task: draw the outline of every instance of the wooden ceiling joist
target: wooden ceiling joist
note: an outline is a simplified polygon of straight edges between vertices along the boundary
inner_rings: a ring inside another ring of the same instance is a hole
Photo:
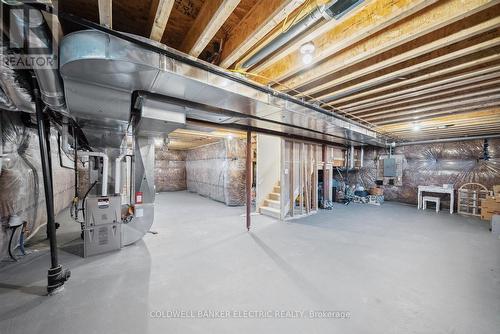
[[[206,1],[197,16],[193,24],[187,34],[180,48],[180,50],[193,56],[198,57],[215,35],[233,11],[239,5],[240,0],[212,0],[210,1]]]
[[[341,107],[348,106],[356,106],[371,101],[375,101],[426,88],[435,87],[449,83],[474,77],[490,73],[490,71],[495,71],[499,69],[497,65],[477,71],[469,72],[463,74],[459,71],[465,71],[471,68],[489,63],[500,59],[500,54],[493,54],[456,65],[446,67],[440,70],[425,74],[416,76],[416,77],[401,81],[388,85],[362,92],[349,95],[336,100],[336,105]],[[453,75],[445,79],[433,81],[431,80],[448,75]],[[401,89],[410,85],[418,85],[418,86],[406,89]],[[431,83],[421,84],[428,81]],[[457,75],[453,73],[461,73]]]
[[[490,30],[500,27],[500,17],[497,17],[480,24],[460,31],[449,36],[421,46],[411,50],[364,68],[357,71],[352,72],[345,76],[332,80],[320,85],[314,87],[298,95],[300,96],[304,95],[308,96],[325,90],[331,87],[345,83],[359,77],[382,70],[403,62],[429,53],[484,33]],[[338,69],[349,66],[346,64],[338,64]]]
[[[222,52],[220,66],[225,68],[229,67],[245,54],[267,34],[297,8],[303,4],[305,0],[260,0],[241,21],[229,34],[227,42],[225,44]]]
[[[112,28],[112,0],[98,0],[99,16],[100,24],[106,27],[111,28]]]
[[[476,85],[467,85],[456,88],[449,89],[436,94],[430,94],[410,99],[406,98],[397,102],[388,104],[381,105],[371,108],[354,111],[355,112],[343,109],[344,112],[347,112],[351,115],[356,115],[363,118],[375,115],[382,114],[386,111],[392,111],[403,110],[408,107],[416,107],[427,103],[438,102],[447,99],[453,100],[453,99],[457,100],[490,92],[495,89],[500,89],[500,79],[482,82]],[[496,72],[497,76],[500,77],[500,72]]]
[[[294,52],[287,55],[280,54],[280,60],[272,63],[272,65],[258,72],[261,77],[257,80],[263,83],[269,83],[269,80],[280,82],[302,71],[314,70],[318,66],[320,62],[334,54],[352,46],[369,36],[374,34],[430,5],[437,1],[432,1],[420,0],[416,1],[408,0],[379,0],[377,1],[372,1],[358,12],[357,14],[340,22],[335,21],[332,29],[315,38],[309,39],[316,45],[316,50],[312,64],[306,66],[302,62],[302,58],[299,52]],[[290,82],[284,82],[287,87],[296,87]],[[307,79],[302,82],[307,84]]]
[[[500,97],[500,87],[498,86],[488,90],[481,90],[477,92],[449,97],[441,99],[434,99],[428,102],[411,104],[407,106],[396,108],[385,108],[379,111],[373,112],[368,112],[360,117],[368,121],[375,121],[386,118],[389,113],[392,116],[406,114],[418,113],[419,111],[428,109],[420,109],[423,107],[429,107],[429,110],[437,109],[450,106],[458,106],[471,103],[471,101],[478,102]],[[477,99],[471,99],[479,96],[482,96]]]
[[[490,108],[490,109],[465,113],[454,115],[439,116],[429,120],[423,120],[419,122],[419,123],[423,129],[434,126],[446,125],[475,124],[484,120],[499,120],[500,114],[500,108]],[[400,123],[383,126],[380,128],[385,131],[389,131],[393,132],[402,131],[408,130],[413,128],[413,124],[409,123]]]
[[[470,79],[461,81],[456,81],[440,86],[424,89],[419,88],[409,93],[398,94],[397,96],[390,98],[380,99],[374,102],[362,104],[352,108],[342,107],[342,110],[353,115],[381,108],[385,108],[403,103],[414,102],[421,100],[423,98],[434,98],[451,93],[456,93],[464,91],[468,91],[477,89],[494,84],[500,83],[500,71],[481,76],[476,76]]]
[[[318,63],[314,66],[302,66],[301,55],[297,53],[289,55],[268,69],[258,74],[282,83],[287,87],[296,88],[309,84],[318,79],[331,74],[337,69],[368,59],[398,46],[402,45],[480,11],[492,5],[492,1],[484,0],[472,0],[465,3],[460,0],[440,1],[433,5],[434,1],[427,1],[409,2],[401,9],[393,4],[393,1],[375,1],[372,10],[369,5],[357,15],[355,23],[342,22],[321,41],[313,41],[317,47],[317,49],[313,62]],[[409,16],[424,7],[418,15]],[[383,22],[391,22],[396,24],[389,26]],[[377,28],[381,25],[386,28],[382,31]],[[342,67],[337,66],[342,63]]]
[[[490,97],[473,100],[471,100],[469,105],[458,107],[452,104],[448,104],[446,107],[434,108],[427,108],[417,109],[413,111],[387,119],[387,118],[380,121],[373,122],[376,126],[380,126],[404,122],[419,122],[426,119],[431,119],[438,116],[467,112],[500,106],[500,95],[493,98]],[[418,115],[418,113],[425,113],[426,114]]]
[[[160,42],[161,41],[167,25],[169,17],[173,7],[175,0],[152,0],[150,12],[149,26],[152,28],[149,34],[149,38],[156,41]]]
[[[458,58],[480,52],[500,45],[500,36],[475,45],[449,53],[447,53],[441,56],[432,58],[428,60],[402,69],[397,71],[390,71],[387,73],[363,82],[341,89],[335,91],[335,94],[328,93],[315,97],[320,100],[327,98],[333,102],[328,102],[326,105],[335,106],[335,99],[342,97],[351,93],[394,80],[400,77],[404,77],[413,73],[454,60]]]

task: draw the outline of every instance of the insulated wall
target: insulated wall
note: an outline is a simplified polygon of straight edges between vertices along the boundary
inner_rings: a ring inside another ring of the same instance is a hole
[[[488,143],[489,160],[484,159],[484,140],[442,143],[422,145],[412,145],[396,147],[393,153],[404,155],[402,186],[384,186],[384,194],[386,199],[413,204],[417,204],[417,186],[422,185],[434,185],[453,184],[456,190],[465,183],[475,182],[485,185],[491,191],[493,186],[500,183],[500,139],[490,139]],[[389,153],[386,149],[367,148],[364,155],[364,167],[358,171],[347,173],[342,173],[345,181],[350,184],[361,184],[366,188],[374,186],[377,172],[377,156]],[[448,206],[449,197],[444,195],[442,199]]]
[[[8,239],[11,233],[3,227],[7,224],[10,216],[16,214],[27,222],[28,235],[32,235],[40,226],[46,223],[46,216],[45,199],[39,151],[38,137],[35,129],[25,127],[21,121],[20,113],[2,111],[0,120],[2,129],[3,158],[0,179],[0,220],[2,227],[0,231],[0,259],[7,255],[8,249]],[[56,136],[51,137],[51,155],[54,184],[54,202],[56,215],[70,204],[74,194],[74,170],[60,167]],[[16,235],[14,240],[18,241],[20,236]]]
[[[180,150],[168,150],[164,147],[160,147],[155,149],[155,184],[157,192],[172,191],[179,191],[187,189],[186,178],[186,158],[187,152]]]
[[[188,151],[186,158],[186,166],[187,188],[188,190],[224,203],[230,206],[239,206],[245,204],[245,183],[246,171],[245,167],[246,159],[246,141],[241,139],[226,139],[215,143],[202,146]]]

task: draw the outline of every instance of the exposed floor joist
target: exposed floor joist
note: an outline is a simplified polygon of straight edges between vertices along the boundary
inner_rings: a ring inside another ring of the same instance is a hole
[[[276,26],[289,14],[305,2],[305,0],[260,0],[234,29],[230,32],[229,37],[222,51],[220,66],[226,68],[230,67],[234,63]]]
[[[180,48],[180,50],[193,56],[197,57],[204,49],[240,2],[240,0],[213,0],[205,2],[191,28],[188,32]]]
[[[109,28],[112,28],[112,0],[98,0],[99,16],[100,24]]]
[[[175,0],[152,0],[150,14],[150,20],[151,31],[149,35],[150,39],[160,42],[161,41],[167,25],[169,17],[173,7]]]

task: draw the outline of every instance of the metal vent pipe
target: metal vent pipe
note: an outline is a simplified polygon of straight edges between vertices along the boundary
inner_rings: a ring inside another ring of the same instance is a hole
[[[310,13],[266,45],[251,57],[243,63],[242,68],[249,68],[255,65],[286,44],[323,18],[327,20],[336,19],[340,18],[359,4],[365,0],[333,0],[326,4],[318,6]]]

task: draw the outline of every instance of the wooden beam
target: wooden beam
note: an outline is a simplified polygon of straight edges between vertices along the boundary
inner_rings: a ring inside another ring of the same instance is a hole
[[[500,27],[500,17],[496,17],[472,27],[465,29],[445,37],[434,41],[398,55],[376,63],[338,78],[334,80],[330,80],[324,84],[316,85],[312,88],[305,91],[297,96],[308,96],[325,90],[331,87],[345,83],[359,77],[382,70],[403,62],[426,54],[482,34],[493,29]],[[345,63],[338,64],[329,72],[333,73],[343,68],[350,66],[357,61],[348,59],[349,64]]]
[[[264,70],[260,70],[258,74],[275,81],[280,81],[303,70],[315,68],[314,64],[319,62],[325,59],[329,56],[351,46],[369,36],[374,34],[430,5],[437,1],[415,0],[379,0],[372,1],[354,15],[344,18],[340,23],[333,19],[328,26],[332,28],[317,37],[311,36],[308,40],[313,42],[317,48],[313,63],[307,66],[302,63],[301,56],[298,52],[294,52],[287,55],[283,53],[278,53],[279,61],[273,61],[277,58],[272,58],[271,66]],[[263,78],[257,80],[263,83],[269,83]]]
[[[220,66],[226,68],[230,67],[234,63],[253,47],[261,39],[275,27],[289,14],[304,3],[305,0],[260,0],[249,12],[235,28],[229,33],[229,37],[222,51]]]
[[[260,72],[273,64],[286,55],[298,50],[305,43],[323,34],[328,31],[334,26],[338,24],[338,20],[319,20],[321,21],[307,29],[307,34],[304,34],[290,41],[274,53],[270,55],[261,63],[251,67],[251,72]],[[305,2],[304,5],[296,9],[287,19],[286,27],[290,26],[292,22],[296,22],[308,15],[319,6],[326,4],[332,0],[317,0],[315,1]],[[269,33],[242,58],[238,62],[235,66],[235,68],[241,68],[242,64],[263,47],[279,36],[283,31],[283,26],[281,23]],[[352,16],[357,14],[361,9],[371,3],[371,1],[365,1],[353,10],[348,12],[341,20],[345,20]]]
[[[151,39],[156,41],[161,42],[171,11],[176,0],[153,0],[151,4],[149,24],[151,31],[149,35]]]
[[[438,116],[466,112],[500,106],[500,96],[490,96],[481,99],[471,100],[470,105],[458,107],[454,104],[449,104],[445,107],[441,106],[437,110],[434,108],[416,109],[412,112],[402,115],[394,117],[390,119],[387,119],[374,123],[378,126],[404,122],[414,122],[416,113],[421,113],[426,112],[425,114],[419,115],[418,122],[420,121]],[[458,106],[462,103],[457,103]]]
[[[477,125],[476,121],[481,122],[485,119],[494,119],[498,120],[498,117],[500,117],[500,109],[496,108],[484,110],[471,112],[467,113],[463,113],[458,115],[450,115],[442,116],[434,118],[428,120],[424,120],[419,122],[424,130],[426,127],[450,124],[460,125],[458,124],[470,125]],[[381,130],[385,132],[385,131],[394,132],[401,131],[412,130],[413,125],[410,123],[399,123],[397,124],[393,124],[381,127]]]
[[[331,96],[331,92],[317,97],[320,100],[327,98],[333,98],[340,96],[349,95],[350,92],[354,92],[393,80],[399,77],[403,77],[410,74],[462,57],[488,49],[500,45],[500,36],[487,41],[437,57],[428,60],[396,71],[391,71],[378,77],[341,89],[335,91],[335,95]],[[327,105],[333,106],[335,103],[334,101],[326,104]]]
[[[476,71],[463,74],[455,75],[451,77],[415,87],[403,90],[400,88],[410,85],[431,80],[440,77],[469,69],[473,67],[486,64],[500,59],[500,54],[493,54],[453,66],[444,68],[440,70],[422,75],[417,76],[413,78],[402,81],[370,90],[335,99],[336,106],[344,107],[344,104],[348,103],[348,106],[363,104],[366,101],[371,101],[399,95],[401,93],[405,93],[424,88],[441,86],[440,85],[485,74],[490,73],[489,70],[494,71],[498,69],[497,67],[483,69]],[[368,99],[362,99],[372,95],[376,96]],[[387,91],[394,91],[394,92],[382,94],[381,93]]]
[[[471,101],[476,101],[475,99],[471,100],[469,98],[487,95],[486,97],[482,97],[481,99],[487,100],[487,98],[500,97],[497,93],[500,93],[500,89],[498,85],[497,88],[489,89],[462,95],[456,94],[455,96],[439,99],[434,99],[428,102],[411,104],[403,107],[395,108],[385,108],[382,110],[368,113],[358,116],[368,121],[374,121],[386,118],[388,114],[397,115],[414,113],[424,107],[429,107],[429,110],[437,109],[444,106],[459,106],[463,104],[467,104]]]
[[[342,110],[350,114],[355,115],[365,112],[379,109],[380,108],[385,108],[403,103],[419,101],[424,98],[435,98],[447,94],[473,90],[486,86],[499,83],[500,72],[495,72],[490,74],[481,76],[477,76],[467,80],[459,81],[455,81],[445,85],[424,89],[417,89],[415,91],[405,94],[400,94],[392,98],[381,99],[371,103],[367,103],[351,108],[342,107]],[[489,79],[497,79],[492,81]],[[475,84],[471,86],[470,84]]]
[[[468,86],[457,89],[449,90],[440,94],[424,96],[417,99],[408,99],[392,105],[388,105],[369,110],[363,110],[356,112],[356,115],[367,120],[372,116],[381,115],[394,112],[401,111],[413,108],[445,102],[452,102],[476,96],[492,93],[500,90],[499,85],[500,79],[492,82],[488,82],[478,87],[472,87]],[[355,114],[353,111],[351,114]]]
[[[112,27],[112,0],[98,0],[99,16],[100,24],[105,26],[111,29]]]
[[[184,39],[181,45],[180,50],[193,56],[198,57],[222,26],[233,11],[239,4],[240,0],[211,0],[205,2],[190,29]]]

